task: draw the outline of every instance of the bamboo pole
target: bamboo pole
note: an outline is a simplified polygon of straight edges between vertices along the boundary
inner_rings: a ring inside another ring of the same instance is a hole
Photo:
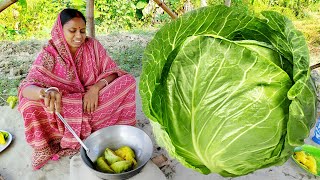
[[[320,67],[320,63],[317,63],[317,64],[310,66],[311,71],[312,70]]]
[[[0,13],[5,9],[11,5],[18,1],[19,0],[2,0],[0,3]]]
[[[95,36],[94,18],[94,0],[87,0],[86,3],[86,14],[87,22],[88,36],[94,38]]]
[[[171,16],[171,18],[176,19],[177,17],[177,15],[172,12],[164,3],[159,0],[154,0],[161,8]]]

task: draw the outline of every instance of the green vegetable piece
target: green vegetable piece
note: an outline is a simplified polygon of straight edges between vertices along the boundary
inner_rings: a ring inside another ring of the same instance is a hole
[[[9,136],[10,135],[6,132],[0,132],[1,133],[3,134],[5,141]]]
[[[137,163],[135,159],[135,154],[133,150],[128,146],[123,146],[121,147],[115,151],[116,155],[117,155],[119,156],[125,160],[131,161],[135,167],[137,164]]]
[[[99,171],[106,173],[114,173],[114,172],[110,167],[105,160],[103,156],[102,156],[98,158],[96,162],[96,169]]]
[[[123,159],[120,157],[116,155],[114,151],[108,148],[106,148],[104,152],[104,156],[107,161],[108,164],[110,165],[118,161],[122,161]]]
[[[6,101],[9,105],[12,110],[15,106],[18,100],[18,97],[16,96],[9,96]]]
[[[124,161],[119,161],[112,164],[109,166],[115,171],[113,172],[120,173],[131,170],[132,168],[132,162],[130,161],[122,160]]]

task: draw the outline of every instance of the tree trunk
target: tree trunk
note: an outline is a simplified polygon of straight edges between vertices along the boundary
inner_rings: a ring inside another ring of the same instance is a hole
[[[94,38],[95,36],[94,18],[94,0],[87,0],[86,9],[86,17],[87,21],[86,25],[87,23],[88,36]]]
[[[200,5],[202,7],[208,6],[207,5],[207,1],[205,0],[201,0]]]
[[[0,13],[5,9],[11,5],[12,4],[18,1],[19,0],[2,0],[0,3]]]
[[[232,6],[231,5],[231,0],[225,0],[225,5],[228,7]]]

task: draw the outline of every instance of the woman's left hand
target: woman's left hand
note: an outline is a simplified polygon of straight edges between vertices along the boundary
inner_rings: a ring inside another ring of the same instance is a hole
[[[83,99],[83,111],[88,113],[92,113],[93,112],[97,109],[98,105],[98,100],[99,92],[100,88],[95,85],[87,87],[87,91],[84,96]]]

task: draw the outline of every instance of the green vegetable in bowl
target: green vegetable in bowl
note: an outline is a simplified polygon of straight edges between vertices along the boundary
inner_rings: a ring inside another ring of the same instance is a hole
[[[4,138],[6,141],[9,136],[9,133],[2,131],[0,131],[0,133],[2,133],[4,137]]]
[[[128,146],[124,146],[120,148],[115,151],[115,155],[116,153],[117,155],[125,160],[131,161],[135,167],[137,164],[137,163],[135,159],[135,154],[133,150]]]
[[[8,139],[9,135],[7,132],[1,131],[0,132],[0,144],[6,144],[6,140]]]
[[[302,145],[309,134],[311,128],[315,123],[317,102],[314,83],[310,76],[308,47],[302,33],[295,29],[291,21],[279,13],[270,11],[262,12],[261,16],[257,17],[240,8],[234,7],[217,6],[197,9],[163,26],[156,34],[145,50],[143,58],[143,68],[140,78],[139,88],[144,114],[150,119],[157,142],[167,150],[169,154],[185,166],[205,174],[218,173],[224,176],[239,176],[247,174],[259,169],[275,165],[282,165],[293,153],[294,147]]]
[[[120,173],[132,170],[134,168],[137,166],[136,156],[133,150],[128,146],[123,146],[118,149],[114,151],[110,148],[106,148],[102,156],[98,157],[97,161],[95,162],[96,166],[95,169],[101,172],[108,173]]]
[[[114,173],[114,172],[107,163],[104,157],[102,156],[98,158],[96,162],[96,169],[99,171],[106,173]]]
[[[110,167],[115,171],[113,172],[120,173],[131,170],[132,166],[132,162],[131,161],[123,160],[122,161],[118,161],[110,165]]]
[[[292,159],[303,169],[308,172],[314,175],[319,176],[320,174],[320,148],[317,147],[312,145],[306,144],[303,145],[298,147],[297,146],[294,150],[294,154],[292,155]]]
[[[108,148],[106,148],[104,152],[104,156],[108,163],[109,164],[111,165],[112,164],[118,161],[122,161],[123,159],[120,157],[116,155],[114,151]]]
[[[300,152],[295,152],[293,157],[303,166],[308,169],[311,173],[316,175],[317,173],[317,163],[315,159],[312,155],[308,155],[310,154],[303,152],[305,151],[298,151]]]

